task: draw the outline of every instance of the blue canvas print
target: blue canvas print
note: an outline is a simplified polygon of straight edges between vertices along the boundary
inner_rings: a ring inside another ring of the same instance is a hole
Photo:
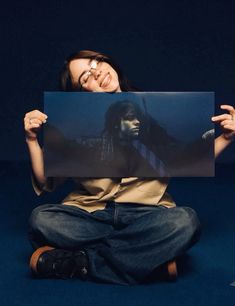
[[[44,128],[44,138],[45,172],[47,177],[153,177],[214,176],[214,128],[211,118],[214,114],[214,92],[130,92],[120,93],[58,92],[46,92],[44,96],[44,111],[49,116]]]

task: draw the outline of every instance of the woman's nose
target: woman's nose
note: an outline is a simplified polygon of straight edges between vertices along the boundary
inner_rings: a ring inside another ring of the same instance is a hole
[[[98,69],[92,69],[91,72],[95,79],[96,79],[96,81],[101,74],[103,72]]]
[[[135,119],[134,122],[135,125],[139,126],[140,125],[140,121],[137,119]]]

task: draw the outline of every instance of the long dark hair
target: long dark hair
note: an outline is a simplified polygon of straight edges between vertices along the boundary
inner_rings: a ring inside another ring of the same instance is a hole
[[[83,89],[76,85],[72,80],[70,71],[69,66],[71,62],[72,61],[78,59],[95,59],[103,61],[109,64],[116,72],[118,76],[120,86],[121,90],[125,92],[130,91],[137,91],[137,88],[134,87],[128,79],[123,73],[120,68],[111,57],[99,52],[88,50],[83,50],[72,54],[68,57],[64,63],[63,67],[60,74],[60,89],[63,91],[82,91]]]
[[[102,143],[101,156],[101,160],[107,163],[113,161],[114,157],[114,147],[119,141],[119,136],[121,120],[123,118],[129,114],[136,118],[140,121],[142,121],[142,114],[141,110],[137,104],[131,101],[127,100],[123,100],[121,101],[117,101],[109,106],[105,114],[105,121],[104,128],[102,132]]]
[[[114,146],[119,143],[119,135],[121,119],[128,115],[130,115],[137,119],[140,123],[140,130],[138,138],[138,141],[145,145],[154,152],[158,152],[158,155],[164,158],[165,150],[165,146],[173,146],[176,140],[171,136],[167,132],[157,121],[148,114],[143,112],[138,104],[132,101],[128,100],[124,100],[118,101],[110,105],[105,114],[105,121],[104,128],[102,132],[102,141],[101,160],[109,162],[113,160],[114,156]],[[129,144],[131,145],[132,141],[130,140]]]

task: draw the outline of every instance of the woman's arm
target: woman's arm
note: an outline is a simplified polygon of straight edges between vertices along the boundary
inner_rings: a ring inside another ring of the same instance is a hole
[[[46,122],[47,117],[48,116],[43,113],[37,110],[33,110],[33,111],[26,113],[25,117],[24,118],[24,125],[26,141],[28,147],[33,173],[37,181],[40,185],[44,185],[46,181],[46,179],[44,173],[44,162],[43,153],[41,148],[38,142],[37,135],[39,131],[41,128],[42,124]]]
[[[235,136],[235,110],[233,106],[229,105],[221,105],[220,108],[224,110],[227,110],[229,113],[224,114],[212,117],[212,121],[216,123],[219,123],[221,128],[223,132],[220,136],[215,139],[215,157],[218,157],[222,152],[233,140]]]

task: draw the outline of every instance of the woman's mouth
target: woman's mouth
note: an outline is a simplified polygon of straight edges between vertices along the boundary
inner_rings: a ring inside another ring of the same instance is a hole
[[[104,88],[108,86],[111,80],[111,76],[109,72],[104,76],[104,77],[101,82],[100,85],[100,87]]]
[[[137,133],[139,133],[140,129],[138,128],[134,128],[133,127],[132,132]]]

